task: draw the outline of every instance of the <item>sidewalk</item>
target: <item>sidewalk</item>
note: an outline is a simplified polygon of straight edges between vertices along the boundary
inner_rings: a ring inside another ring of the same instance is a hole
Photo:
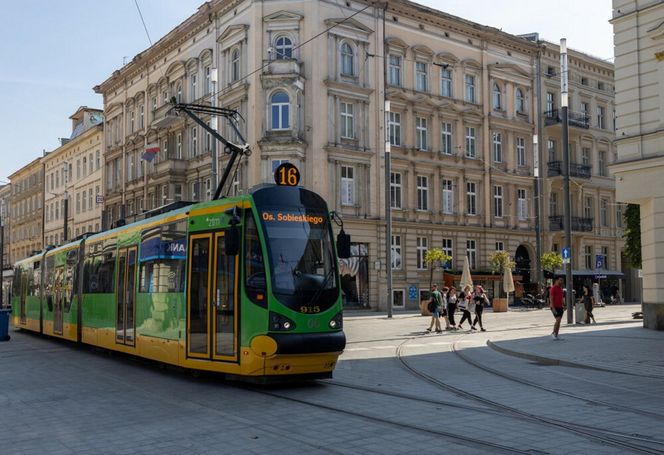
[[[632,312],[640,310],[640,305],[620,305],[597,309],[595,314],[600,323],[591,325],[566,325],[564,317],[560,333],[562,340],[553,340],[550,336],[551,328],[546,326],[526,332],[522,336],[511,333],[496,333],[488,335],[486,343],[489,347],[504,354],[527,359],[541,364],[560,365],[614,372],[628,375],[659,379],[664,379],[664,357],[661,353],[664,346],[664,332],[644,329],[641,320],[627,319]]]

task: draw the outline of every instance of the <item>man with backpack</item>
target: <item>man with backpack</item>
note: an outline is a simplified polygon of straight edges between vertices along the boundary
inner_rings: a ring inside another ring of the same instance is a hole
[[[430,301],[428,305],[428,309],[431,313],[432,317],[430,325],[426,331],[431,332],[435,324],[435,333],[442,333],[440,321],[441,312],[443,307],[442,302],[442,297],[441,293],[437,289],[437,285],[433,283],[431,290],[431,297]]]

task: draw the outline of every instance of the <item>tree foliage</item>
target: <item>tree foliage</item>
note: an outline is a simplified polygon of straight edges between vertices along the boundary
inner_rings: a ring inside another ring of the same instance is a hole
[[[513,270],[516,264],[508,253],[504,251],[498,251],[489,257],[489,262],[492,273],[502,273],[508,268],[511,270]]]
[[[641,268],[642,264],[641,245],[640,205],[635,204],[628,204],[624,214],[625,227],[623,237],[625,240],[625,254],[629,260],[630,265],[635,268]]]
[[[557,269],[561,268],[563,264],[563,259],[561,254],[556,252],[549,252],[542,255],[540,260],[542,268],[551,272],[553,272]]]
[[[430,276],[429,289],[431,288],[433,281],[433,274],[435,269],[442,266],[453,259],[452,256],[446,254],[442,249],[438,248],[432,248],[425,251],[424,262],[430,270]]]

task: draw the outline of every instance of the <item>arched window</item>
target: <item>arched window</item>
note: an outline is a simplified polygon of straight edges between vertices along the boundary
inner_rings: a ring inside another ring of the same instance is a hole
[[[271,130],[285,130],[289,129],[289,107],[290,107],[288,94],[282,91],[278,91],[271,96]]]
[[[240,53],[239,49],[234,49],[231,54],[231,81],[234,82],[240,79]]]
[[[519,88],[517,88],[516,93],[516,111],[520,113],[524,113],[525,111],[525,99],[522,90]]]
[[[289,37],[285,36],[279,36],[275,41],[276,59],[292,59],[293,49],[292,41]]]
[[[344,42],[341,47],[341,73],[345,75],[354,75],[354,53],[352,47],[348,43]]]
[[[493,105],[493,109],[496,110],[500,110],[502,106],[501,97],[502,99],[502,94],[500,88],[497,83],[494,83],[492,93]]]

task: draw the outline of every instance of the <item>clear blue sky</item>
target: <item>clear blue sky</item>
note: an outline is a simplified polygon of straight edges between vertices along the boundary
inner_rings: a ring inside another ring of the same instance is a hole
[[[93,92],[92,87],[103,81],[115,70],[121,67],[125,57],[129,59],[149,46],[133,0],[27,0],[15,1],[3,0],[0,4],[2,8],[2,26],[0,30],[0,163],[0,183],[4,182],[10,174],[40,155],[57,147],[59,137],[68,137],[71,131],[69,117],[80,105],[102,108],[102,98]],[[568,46],[604,58],[613,57],[612,27],[607,22],[611,15],[611,0],[418,0],[418,2],[482,24],[489,25],[517,34],[539,31],[542,38],[557,42],[561,36],[568,37]],[[153,43],[197,10],[204,0],[139,0]]]

